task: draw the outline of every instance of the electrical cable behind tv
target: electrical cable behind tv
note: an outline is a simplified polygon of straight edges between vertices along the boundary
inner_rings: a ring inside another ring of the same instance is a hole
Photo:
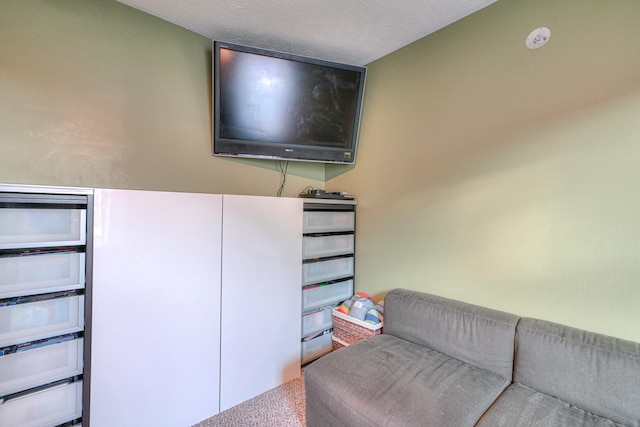
[[[281,197],[283,191],[286,184],[287,171],[288,169],[289,161],[285,161],[280,160],[278,163],[282,177],[282,181],[277,193],[277,197]]]

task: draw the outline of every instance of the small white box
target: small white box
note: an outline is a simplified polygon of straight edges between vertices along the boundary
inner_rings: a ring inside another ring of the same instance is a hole
[[[303,364],[308,362],[321,356],[331,351],[332,351],[332,333],[328,333],[317,337],[311,340],[302,342],[302,355],[301,359]]]
[[[12,345],[59,335],[81,331],[84,326],[84,296],[78,296],[64,297],[47,300],[0,307],[0,347]]]
[[[337,303],[350,298],[353,294],[353,280],[347,280],[345,281],[303,288],[302,291],[302,310],[305,311],[318,307]]]
[[[82,209],[29,209],[1,208],[0,213],[0,249],[10,249],[28,247],[66,246],[86,244],[86,210]]]
[[[54,253],[46,254],[0,258],[0,298],[5,298],[84,288],[85,284],[85,253]]]
[[[313,236],[307,236],[303,237],[303,259],[309,259],[342,255],[354,253],[354,234],[345,234],[343,235]]]
[[[81,374],[83,370],[83,339],[79,338],[5,355],[0,357],[0,396],[15,393],[35,387]]]
[[[305,285],[313,284],[353,276],[354,272],[354,256],[341,258],[331,259],[323,261],[319,261],[303,264],[302,269],[302,284]]]
[[[351,211],[347,212],[343,211],[305,211],[303,217],[303,233],[320,233],[333,232],[354,231],[355,227],[355,212]]]
[[[332,327],[332,308],[330,307],[324,309],[305,314],[302,317],[302,335],[303,337]]]
[[[33,393],[7,400],[0,407],[0,421],[2,426],[21,427],[46,427],[55,426],[73,420],[82,416],[82,380],[71,383],[64,384]]]

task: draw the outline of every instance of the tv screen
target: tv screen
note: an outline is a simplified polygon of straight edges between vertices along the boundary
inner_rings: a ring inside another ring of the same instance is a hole
[[[366,68],[221,42],[213,41],[213,155],[338,163],[355,163],[359,126],[364,90]]]

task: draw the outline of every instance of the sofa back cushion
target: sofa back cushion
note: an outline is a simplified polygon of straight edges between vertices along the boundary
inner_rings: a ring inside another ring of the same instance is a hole
[[[512,377],[515,332],[515,328],[519,318],[512,314],[428,294],[402,289],[396,289],[389,292],[385,298],[384,333],[424,346],[462,361],[494,373],[510,381]]]
[[[557,398],[569,404],[621,424],[640,427],[640,344],[569,327],[542,320],[523,318],[517,328],[517,336],[514,381],[538,391]]]

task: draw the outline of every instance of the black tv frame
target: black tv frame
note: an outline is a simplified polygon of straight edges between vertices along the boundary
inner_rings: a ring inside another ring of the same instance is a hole
[[[212,104],[213,112],[212,147],[214,156],[224,156],[298,161],[330,163],[354,164],[356,159],[360,123],[363,101],[366,76],[366,67],[344,64],[292,54],[219,41],[213,41],[212,70]],[[251,138],[238,138],[222,135],[221,118],[222,113],[221,108],[220,86],[221,82],[220,63],[220,49],[228,49],[234,51],[290,61],[338,70],[344,70],[357,73],[358,79],[357,97],[353,120],[353,132],[347,147],[337,147],[331,142],[298,143],[291,141],[278,142],[255,140]]]

